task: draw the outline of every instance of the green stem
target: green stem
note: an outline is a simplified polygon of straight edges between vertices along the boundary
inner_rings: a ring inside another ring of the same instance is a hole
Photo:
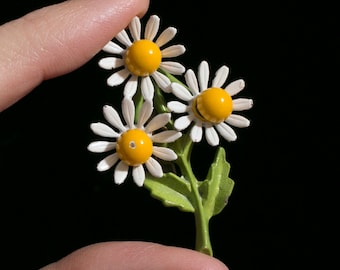
[[[212,248],[210,240],[209,229],[209,220],[206,216],[203,206],[202,198],[199,192],[199,182],[195,176],[193,172],[190,160],[192,148],[193,144],[188,135],[184,135],[184,141],[180,139],[176,142],[174,149],[178,155],[176,162],[180,169],[184,177],[189,181],[192,188],[192,192],[194,201],[192,203],[194,204],[195,212],[194,211],[195,219],[196,233],[195,248],[196,250],[208,255],[213,256]]]
[[[188,134],[184,134],[182,137],[173,143],[173,149],[176,153],[178,157],[176,162],[180,169],[181,173],[189,182],[191,186],[192,190],[192,203],[194,207],[195,211],[194,210],[196,232],[195,249],[200,252],[213,256],[212,248],[210,240],[209,227],[209,218],[206,214],[204,210],[202,198],[199,191],[199,182],[195,176],[193,172],[190,160],[193,144]],[[158,113],[168,112],[163,94],[159,88],[155,83],[155,91],[154,102],[155,108]],[[182,82],[175,77],[169,73],[162,70],[159,70],[169,78],[171,82],[176,82],[181,84],[186,87]],[[168,124],[173,128],[173,123],[172,121]]]

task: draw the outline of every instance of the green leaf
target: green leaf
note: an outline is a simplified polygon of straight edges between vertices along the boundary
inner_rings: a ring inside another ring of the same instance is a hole
[[[176,207],[185,212],[195,212],[194,208],[190,201],[191,196],[191,188],[189,183],[184,179],[172,173],[165,173],[163,177],[159,178],[153,177],[149,175],[146,178],[144,182],[144,187],[151,191],[151,196],[157,199],[161,200],[164,205],[170,207]]]
[[[214,161],[211,165],[207,177],[207,179],[203,181],[199,188],[200,193],[202,197],[203,202],[203,206],[207,217],[210,218],[215,215],[221,212],[226,205],[231,194],[234,186],[234,181],[229,177],[230,165],[225,158],[225,152],[224,148],[220,147],[217,150]]]

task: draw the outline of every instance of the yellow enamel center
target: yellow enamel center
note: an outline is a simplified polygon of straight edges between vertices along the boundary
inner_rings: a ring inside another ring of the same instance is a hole
[[[159,47],[153,42],[149,40],[143,39],[134,42],[127,50],[125,56],[125,64],[129,71],[133,74],[137,76],[148,76],[159,68],[162,59],[162,55]]]
[[[219,88],[209,88],[204,91],[194,99],[192,106],[193,111],[196,116],[203,121],[214,123],[219,123],[225,120],[232,112],[232,99],[230,95],[223,89]]]
[[[143,130],[137,129],[132,129],[125,132],[121,135],[117,141],[116,151],[117,151],[119,158],[130,166],[136,166],[144,163],[149,159],[152,154],[153,146],[152,141],[149,137]]]

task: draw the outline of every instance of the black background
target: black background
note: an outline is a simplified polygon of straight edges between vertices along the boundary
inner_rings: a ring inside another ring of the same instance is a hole
[[[251,120],[251,127],[237,130],[238,141],[224,144],[231,167],[230,175],[236,184],[227,207],[218,215],[212,218],[210,226],[214,255],[234,270],[280,269],[328,269],[331,260],[336,258],[336,220],[339,212],[337,206],[339,171],[337,164],[339,143],[338,121],[339,63],[339,19],[335,8],[326,2],[310,3],[279,1],[268,3],[260,1],[200,1],[188,0],[152,1],[144,23],[150,14],[161,16],[161,27],[174,26],[179,30],[173,43],[186,45],[187,52],[177,60],[195,71],[202,60],[208,60],[213,71],[225,64],[230,68],[229,82],[242,77],[247,85],[240,95],[254,99],[254,107],[244,114]],[[100,158],[85,149],[94,137],[89,128],[90,123],[102,119],[101,106],[106,103],[118,104],[119,92],[106,86],[105,81],[109,73],[99,68],[97,62],[104,55],[100,53],[78,70],[64,76],[44,82],[26,97],[0,114],[0,156],[2,265],[11,265],[6,269],[36,269],[56,260],[85,245],[102,241],[117,240],[137,240],[158,242],[163,244],[193,248],[195,233],[193,215],[174,208],[166,208],[145,189],[139,188],[130,180],[117,187],[112,180],[112,171],[98,173],[94,167]],[[42,6],[60,1],[24,0],[2,5],[0,18],[3,23]],[[194,149],[194,163],[198,177],[204,178],[215,150],[202,144]]]

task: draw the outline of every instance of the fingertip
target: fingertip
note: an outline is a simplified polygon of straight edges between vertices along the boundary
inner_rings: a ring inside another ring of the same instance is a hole
[[[74,252],[57,262],[49,265],[40,270],[62,270],[75,269],[90,270],[94,269],[98,270],[107,269],[123,270],[129,269],[132,270],[139,270],[143,269],[152,270],[203,270],[228,270],[227,266],[222,262],[215,258],[193,250],[184,248],[167,246],[148,242],[128,241],[122,242],[106,242],[90,245],[80,249]]]

